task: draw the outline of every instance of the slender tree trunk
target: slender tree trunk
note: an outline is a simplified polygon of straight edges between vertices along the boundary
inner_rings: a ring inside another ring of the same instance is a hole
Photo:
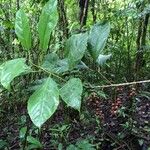
[[[131,60],[130,53],[131,49],[130,46],[131,46],[129,32],[129,28],[128,19],[126,16],[126,24],[125,22],[126,26],[126,29],[127,37],[126,41],[127,45],[126,43],[127,47],[127,60],[128,60],[127,64],[128,62],[127,67],[127,75],[128,81],[132,81],[133,80],[131,74]]]
[[[96,21],[97,17],[95,10],[95,0],[92,0],[91,4],[92,6],[91,10],[93,19],[93,23],[97,22]]]
[[[81,28],[86,25],[87,18],[88,12],[89,0],[79,0],[80,14],[79,13],[80,26]]]
[[[58,7],[59,21],[58,20],[59,27],[59,31],[61,31],[60,34],[58,34],[60,46],[60,51],[59,56],[62,57],[63,57],[64,51],[63,42],[64,44],[65,38],[66,40],[69,36],[68,23],[68,22],[66,13],[64,0],[58,0]]]
[[[59,19],[59,27],[62,32],[63,30],[63,36],[66,38],[68,38],[68,22],[65,8],[64,1],[65,0],[58,0],[58,5]]]
[[[20,9],[19,0],[17,0],[16,4],[17,2],[17,10],[19,10]]]
[[[140,20],[139,24],[138,33],[137,42],[136,40],[137,46],[137,51],[136,60],[136,64],[135,68],[136,74],[135,73],[136,77],[136,80],[140,79],[139,78],[140,72],[145,63],[143,59],[144,51],[143,53],[144,48],[146,45],[146,38],[147,30],[149,19],[150,14],[148,12],[144,18]]]

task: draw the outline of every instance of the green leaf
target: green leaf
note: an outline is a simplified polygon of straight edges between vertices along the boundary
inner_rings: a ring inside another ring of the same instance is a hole
[[[94,25],[91,29],[89,34],[88,45],[89,43],[88,48],[88,49],[91,55],[95,61],[96,61],[104,48],[108,37],[110,32],[110,24],[108,23],[100,24],[102,23],[98,23]]]
[[[57,74],[62,73],[69,70],[68,62],[67,59],[64,59],[60,60],[58,56],[56,55],[58,54],[52,53],[50,54],[48,54],[45,59],[43,64],[42,67],[49,71],[53,73],[59,73]]]
[[[76,145],[72,145],[72,144],[67,147],[67,150],[95,150],[94,145],[90,144],[89,141],[85,140],[81,140],[77,142]]]
[[[82,33],[74,35],[73,35],[67,40],[66,45],[65,52],[66,50],[66,55],[68,60],[69,68],[72,69],[79,63],[84,55],[85,51],[87,47],[88,34],[86,33]]]
[[[41,145],[40,141],[35,138],[31,136],[27,136],[27,141],[32,144],[37,146],[37,148],[42,148],[42,143]]]
[[[42,11],[38,25],[38,30],[40,41],[40,48],[42,51],[46,51],[47,50],[50,37],[51,32],[52,32],[57,24],[58,20],[57,5],[57,0],[49,0],[44,7]]]
[[[58,150],[63,150],[63,146],[62,143],[59,143],[58,148]]]
[[[140,96],[147,98],[147,100],[149,100],[150,102],[150,92],[146,91],[139,91],[141,92],[137,95]]]
[[[60,95],[65,103],[69,106],[75,108],[73,109],[78,109],[76,110],[80,111],[81,103],[81,96],[83,89],[82,83],[80,79],[76,78],[72,78],[74,79],[71,79],[62,87],[60,91]]]
[[[17,10],[15,24],[15,31],[18,37],[18,38],[20,41],[23,47],[27,50],[29,50],[31,47],[31,33],[29,25],[29,21],[25,13],[21,8],[18,12]]]
[[[37,145],[31,144],[27,146],[26,150],[35,150],[40,149],[42,148]]]
[[[66,150],[79,150],[77,147],[72,144],[68,146]]]
[[[0,149],[6,149],[4,148],[8,147],[8,143],[5,141],[0,139]]]
[[[28,67],[25,63],[25,59],[23,58],[17,58],[19,59],[14,59],[6,62],[1,65],[0,68],[0,81],[3,86],[7,89],[9,90],[10,88],[10,84],[13,79],[18,76],[24,73],[26,73],[30,71],[31,70],[30,67]]]
[[[96,149],[92,147],[95,145],[90,144],[89,141],[85,140],[80,140],[82,141],[79,141],[76,143],[77,147],[81,150],[94,150]]]
[[[19,136],[21,139],[25,138],[26,133],[27,131],[27,127],[23,127],[20,129]]]
[[[50,78],[48,78],[39,89],[37,89],[29,99],[28,104],[28,112],[30,117],[32,121],[36,126],[40,128],[42,124],[44,124],[53,114],[56,110],[59,104],[59,91],[57,87],[57,84]]]
[[[109,58],[110,60],[111,54],[107,55],[101,55],[101,54],[97,57],[99,58],[95,61],[100,65],[103,65]]]

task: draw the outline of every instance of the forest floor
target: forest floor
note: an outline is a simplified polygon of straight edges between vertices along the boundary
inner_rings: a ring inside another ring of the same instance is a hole
[[[42,128],[40,135],[38,132],[38,137],[42,144],[45,150],[57,150],[59,143],[63,144],[64,150],[70,144],[75,144],[76,141],[82,139],[88,139],[95,145],[96,149],[107,150],[139,150],[147,150],[150,145],[150,100],[148,96],[138,94],[138,92],[133,88],[124,88],[120,87],[116,89],[115,95],[112,91],[108,91],[114,96],[108,99],[103,99],[96,95],[98,94],[93,93],[85,99],[86,102],[83,107],[83,113],[79,116],[78,112],[76,112],[69,108],[63,108],[63,104],[60,105],[59,108],[52,118],[46,122],[46,123]],[[28,116],[26,108],[25,103],[20,103],[8,107],[7,103],[0,114],[0,140],[4,142],[7,146],[9,150],[17,150],[25,144],[26,145],[28,144],[21,140],[20,129],[23,127],[28,127],[28,134],[30,134],[34,137],[37,137],[37,129],[33,125]]]

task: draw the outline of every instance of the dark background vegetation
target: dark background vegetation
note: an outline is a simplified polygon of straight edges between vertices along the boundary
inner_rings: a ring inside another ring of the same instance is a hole
[[[42,79],[45,74],[34,76],[32,79],[27,77],[21,77],[21,80],[15,79],[15,83],[10,93],[0,87],[0,149],[31,149],[31,144],[35,145],[38,144],[20,137],[27,130],[26,134],[32,136],[42,143],[44,149],[66,149],[70,145],[70,149],[74,150],[76,145],[77,150],[81,149],[85,150],[94,148],[100,150],[117,150],[121,149],[126,150],[150,150],[150,83],[145,83],[123,86],[119,86],[103,88],[97,86],[128,82],[150,80],[150,4],[150,0],[58,0],[58,4],[59,22],[55,30],[55,34],[52,34],[47,52],[57,51],[60,57],[63,55],[64,47],[63,47],[65,40],[73,34],[83,32],[87,30],[97,22],[109,21],[111,25],[111,31],[104,51],[106,54],[111,53],[112,57],[104,65],[99,67],[91,62],[85,56],[83,59],[85,63],[93,69],[87,70],[75,70],[61,77],[68,79],[68,76],[77,77],[81,78],[84,85],[81,114],[67,107],[61,102],[59,108],[52,118],[47,121],[40,132],[37,129],[31,122],[27,113],[26,104],[28,97],[31,92],[30,83],[34,83],[37,78]],[[39,41],[36,35],[36,25],[40,15],[42,8],[47,1],[45,0],[0,0],[0,64],[7,60],[19,57],[25,57],[22,47],[17,39],[14,29],[15,16],[16,12],[20,7],[24,7],[29,16],[31,22],[34,44],[32,52],[36,55]]]

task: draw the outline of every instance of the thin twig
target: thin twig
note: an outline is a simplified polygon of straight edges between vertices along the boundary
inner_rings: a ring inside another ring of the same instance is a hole
[[[142,81],[137,81],[124,83],[114,84],[107,85],[99,86],[92,86],[90,85],[91,88],[103,88],[116,87],[123,86],[132,85],[146,83],[150,83],[150,80],[146,80]]]
[[[50,75],[52,75],[56,77],[65,82],[67,81],[65,80],[58,75],[48,71],[40,66],[37,65],[31,62],[34,67],[35,65],[35,67],[40,69],[41,70],[42,70]]]

